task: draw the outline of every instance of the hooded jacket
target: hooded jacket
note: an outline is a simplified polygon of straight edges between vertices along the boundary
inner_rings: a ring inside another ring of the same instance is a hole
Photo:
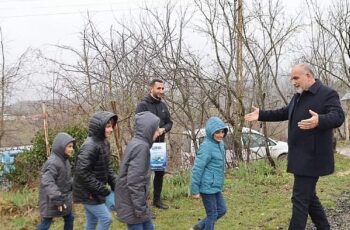
[[[113,171],[110,159],[110,145],[105,136],[105,128],[109,120],[112,119],[117,123],[117,115],[106,111],[94,113],[89,124],[89,133],[87,138],[81,147],[77,156],[76,163],[73,187],[73,194],[75,202],[93,205],[101,204],[105,202],[105,197],[110,194],[110,189],[105,185],[109,184],[112,189],[114,189],[116,177]]]
[[[136,113],[139,113],[145,111],[149,111],[156,115],[160,120],[159,127],[160,128],[164,128],[166,132],[159,136],[155,142],[164,142],[165,138],[165,133],[168,132],[171,130],[173,123],[170,117],[170,114],[168,109],[165,103],[160,99],[159,100],[155,98],[150,95],[148,95],[138,104],[136,109]]]
[[[128,224],[137,224],[145,222],[151,218],[150,211],[147,204],[147,198],[149,190],[150,176],[151,173],[150,168],[150,149],[153,143],[153,136],[159,125],[159,118],[150,112],[146,111],[147,112],[142,112],[135,115],[135,135],[128,144],[125,150],[123,160],[120,168],[118,181],[116,185],[116,209],[119,220]]]
[[[225,162],[225,152],[224,145],[223,141],[217,142],[213,137],[215,132],[219,130],[224,129],[226,135],[228,130],[224,123],[220,118],[216,117],[212,117],[208,119],[205,128],[207,134],[203,142],[200,146],[195,159],[194,165],[192,169],[191,189],[191,193],[194,195],[201,193],[208,194],[214,194],[222,191],[224,182]]]
[[[63,216],[69,214],[72,210],[72,189],[71,166],[69,162],[68,158],[65,154],[65,149],[68,144],[73,142],[75,145],[75,139],[69,135],[65,133],[58,133],[54,139],[52,147],[52,152],[50,156],[43,166],[41,172],[39,194],[39,203],[40,215],[43,217],[49,217],[47,218]],[[62,205],[66,205],[66,209],[61,212],[57,208]]]

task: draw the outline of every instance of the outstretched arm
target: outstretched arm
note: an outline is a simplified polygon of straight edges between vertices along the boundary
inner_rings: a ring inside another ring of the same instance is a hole
[[[259,117],[259,108],[257,108],[253,106],[252,105],[253,110],[252,112],[245,115],[245,120],[248,121],[257,121]]]

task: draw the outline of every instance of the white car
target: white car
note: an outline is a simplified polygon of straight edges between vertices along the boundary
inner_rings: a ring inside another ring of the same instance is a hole
[[[266,150],[265,146],[266,140],[265,136],[261,133],[255,130],[248,128],[244,127],[242,130],[242,144],[244,149],[242,153],[243,159],[246,160],[248,159],[248,148],[250,151],[249,159],[252,160],[260,159],[266,157]],[[182,133],[184,134],[184,141],[183,141],[181,157],[183,167],[188,168],[192,166],[195,156],[195,149],[194,144],[190,137],[190,131]],[[282,159],[286,159],[288,152],[288,145],[286,142],[273,140],[275,139],[268,138],[268,146],[270,154],[273,158]],[[229,128],[229,131],[227,135],[224,140],[225,144],[226,154],[226,162],[229,164],[236,164],[238,157],[234,150],[233,144],[232,129]],[[204,128],[196,130],[196,141],[198,145],[203,141],[206,135]]]

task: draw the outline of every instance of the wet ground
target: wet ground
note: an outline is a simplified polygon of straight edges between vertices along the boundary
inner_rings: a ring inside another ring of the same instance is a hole
[[[349,191],[343,194],[337,199],[336,206],[334,209],[330,209],[326,210],[327,216],[331,226],[331,230],[350,230],[350,180],[349,183]],[[338,152],[343,155],[349,156],[350,158],[350,146],[342,146],[337,148],[337,152]],[[314,224],[310,224],[306,229],[309,230],[313,230],[317,229],[312,225]]]
[[[336,206],[334,209],[330,209],[326,210],[327,216],[331,226],[331,230],[350,230],[350,191],[348,192],[343,194],[337,199]],[[305,229],[310,230],[315,230],[317,229],[311,224]]]

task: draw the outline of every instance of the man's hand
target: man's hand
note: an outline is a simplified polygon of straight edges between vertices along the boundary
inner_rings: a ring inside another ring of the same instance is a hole
[[[310,115],[311,113],[311,118],[303,120],[302,119],[299,123],[298,121],[298,127],[301,129],[307,130],[308,129],[312,129],[318,126],[319,122],[319,118],[318,114],[311,110],[309,110]]]
[[[244,117],[246,121],[257,121],[259,117],[259,109],[253,106],[252,105],[253,110],[254,111],[250,113],[245,115],[245,117]]]
[[[200,194],[194,194],[196,195],[192,195],[192,198],[196,199],[200,199],[201,195],[200,197]]]
[[[164,134],[166,132],[165,129],[166,128],[159,128],[159,131],[160,135]]]

